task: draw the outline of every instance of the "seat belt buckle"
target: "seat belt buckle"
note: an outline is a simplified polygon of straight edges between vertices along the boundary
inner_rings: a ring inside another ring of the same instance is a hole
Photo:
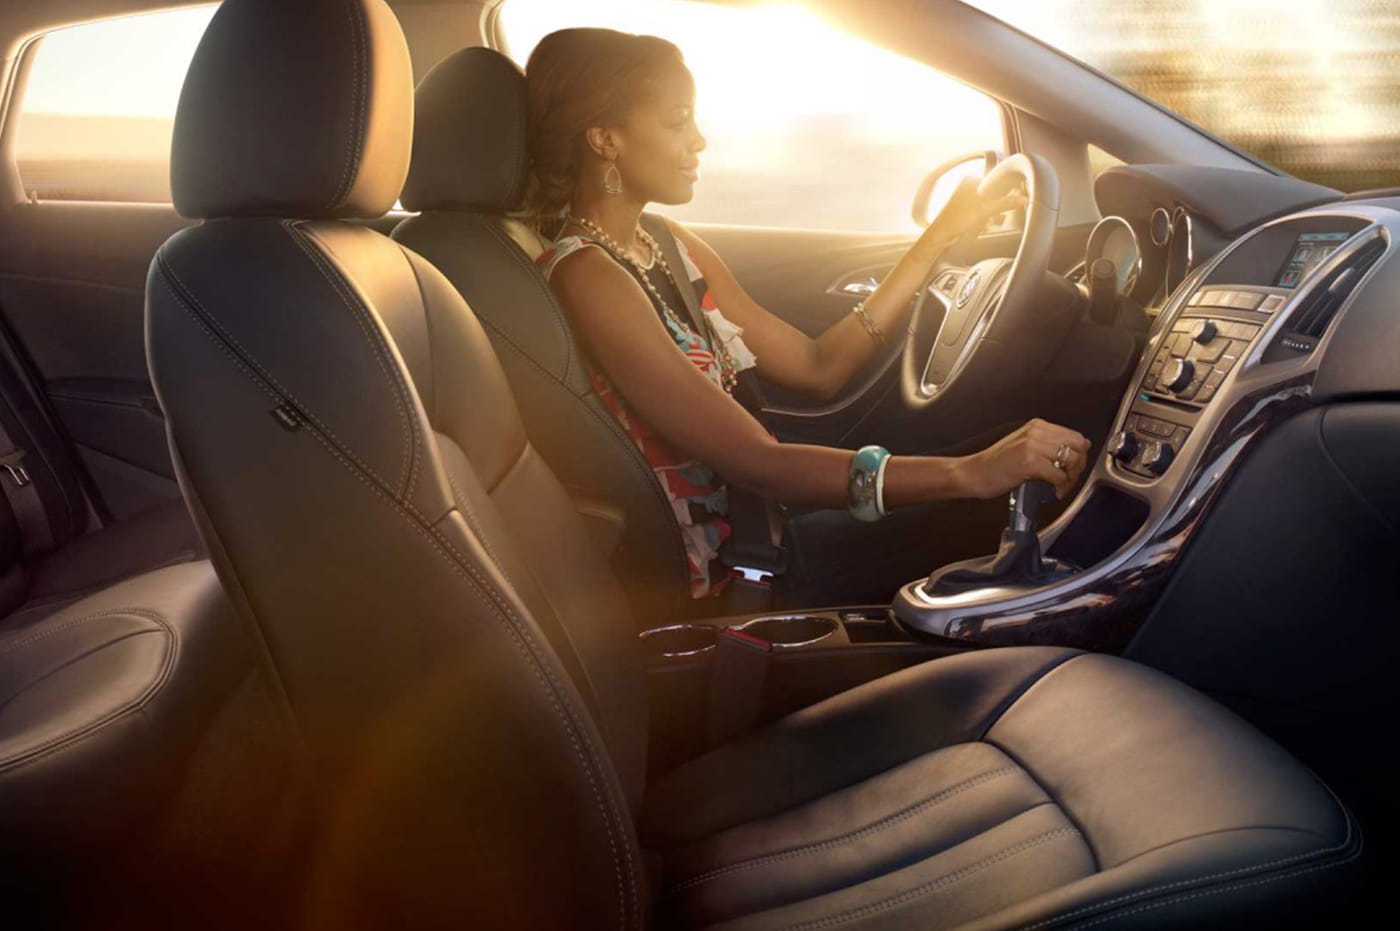
[[[31,478],[22,465],[22,460],[26,454],[26,449],[17,449],[12,452],[0,458],[0,467],[7,471],[17,487],[22,488],[30,484]]]
[[[729,567],[737,574],[738,578],[747,583],[753,584],[770,585],[775,576],[774,572],[770,570],[740,565]]]

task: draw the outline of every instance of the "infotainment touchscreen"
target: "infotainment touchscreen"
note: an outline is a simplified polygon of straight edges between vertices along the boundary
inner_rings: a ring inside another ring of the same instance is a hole
[[[1299,235],[1288,258],[1279,272],[1274,287],[1293,288],[1315,268],[1340,247],[1353,234],[1348,232],[1310,232]]]

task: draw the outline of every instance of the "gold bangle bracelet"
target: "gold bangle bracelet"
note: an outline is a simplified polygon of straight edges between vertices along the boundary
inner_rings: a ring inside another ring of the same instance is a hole
[[[884,343],[884,333],[866,310],[864,301],[859,301],[852,309],[852,314],[856,316],[865,330],[877,345]]]

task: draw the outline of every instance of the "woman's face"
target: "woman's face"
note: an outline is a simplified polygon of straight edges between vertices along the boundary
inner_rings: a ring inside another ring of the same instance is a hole
[[[651,82],[651,93],[635,107],[617,133],[617,164],[627,193],[640,200],[672,205],[686,203],[692,199],[694,186],[698,179],[698,154],[707,145],[694,120],[694,82],[687,69],[678,64]]]

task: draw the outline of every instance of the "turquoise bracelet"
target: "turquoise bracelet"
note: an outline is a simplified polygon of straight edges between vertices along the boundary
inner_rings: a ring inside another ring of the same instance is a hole
[[[851,463],[848,484],[848,510],[857,519],[869,522],[877,521],[887,515],[883,500],[883,483],[885,469],[891,454],[883,447],[871,445],[863,447],[856,452]]]

